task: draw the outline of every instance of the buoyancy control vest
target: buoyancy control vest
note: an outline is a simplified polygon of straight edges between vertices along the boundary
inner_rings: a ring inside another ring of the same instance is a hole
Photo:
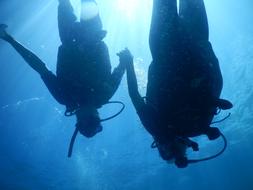
[[[98,107],[107,102],[109,100],[103,100],[102,93],[103,95],[104,87],[106,82],[109,78],[111,73],[111,68],[110,61],[103,58],[106,57],[107,49],[106,45],[102,41],[98,43],[91,46],[80,46],[80,44],[74,43],[69,46],[61,45],[58,50],[57,69],[56,73],[64,92],[66,95],[68,101],[66,105],[70,107],[89,103]]]

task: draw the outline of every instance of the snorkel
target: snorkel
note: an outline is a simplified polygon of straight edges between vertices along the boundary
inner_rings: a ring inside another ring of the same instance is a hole
[[[121,107],[119,111],[113,115],[106,118],[101,119],[98,117],[96,117],[100,119],[96,122],[98,122],[101,127],[101,131],[102,130],[102,126],[100,124],[102,122],[104,122],[112,119],[116,117],[121,114],[125,107],[124,103],[119,101],[111,101],[105,104],[106,105],[113,104],[117,104],[121,105]],[[78,125],[78,123],[77,123],[73,134],[71,138],[70,145],[69,143],[68,157],[70,158],[72,155],[74,143],[78,133],[79,131],[82,135],[83,133],[81,132],[83,132]],[[81,110],[81,108],[76,108],[78,109],[73,110],[70,112],[65,111],[65,116],[66,116],[78,115],[78,117],[81,116],[79,114],[84,111],[87,111],[85,107],[84,110]],[[93,131],[96,133],[93,136],[98,132],[101,132],[99,131]],[[95,111],[96,114],[99,114],[97,113],[99,112]],[[93,110],[94,112],[94,107]]]

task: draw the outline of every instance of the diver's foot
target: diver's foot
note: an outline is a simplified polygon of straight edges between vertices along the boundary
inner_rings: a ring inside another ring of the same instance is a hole
[[[209,140],[214,140],[220,137],[221,134],[219,129],[215,127],[209,127],[207,130],[206,135],[208,136]]]
[[[7,37],[7,34],[6,29],[8,26],[4,24],[0,24],[0,38],[5,39],[3,38]]]
[[[175,161],[175,165],[179,168],[186,168],[188,165],[188,160],[184,155],[183,157],[177,158]]]
[[[230,101],[223,99],[217,99],[216,102],[216,106],[221,109],[224,110],[230,109],[234,106],[233,105]]]

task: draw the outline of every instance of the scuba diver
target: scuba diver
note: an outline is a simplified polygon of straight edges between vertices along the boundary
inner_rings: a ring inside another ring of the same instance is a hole
[[[128,89],[130,97],[141,121],[147,131],[155,138],[151,148],[158,148],[159,153],[162,158],[167,161],[174,161],[177,167],[182,168],[187,167],[188,164],[211,159],[216,157],[224,151],[227,144],[225,137],[218,128],[210,126],[215,115],[221,110],[231,109],[233,105],[229,101],[219,98],[222,90],[223,82],[218,60],[209,41],[209,31],[207,17],[205,7],[203,0],[179,0],[179,13],[177,10],[177,0],[154,0],[149,42],[152,56],[152,62],[149,67],[146,97],[142,98],[138,91],[137,81],[134,69],[133,58],[129,51],[121,52],[121,61],[126,63],[127,73]],[[195,151],[199,150],[198,144],[189,138],[196,137],[201,135],[207,135],[210,140],[214,140],[221,136],[224,141],[224,148],[216,155],[207,158],[196,160],[189,160],[186,156],[186,151],[189,146]]]
[[[58,23],[60,38],[62,43],[58,51],[56,75],[46,68],[46,64],[33,53],[18,42],[10,35],[6,31],[7,25],[0,24],[0,38],[9,43],[40,76],[54,98],[61,104],[66,106],[65,116],[76,115],[77,122],[75,131],[71,140],[68,157],[71,157],[73,145],[77,134],[79,132],[86,137],[92,137],[97,133],[102,131],[102,127],[101,122],[108,120],[119,114],[124,108],[124,104],[120,102],[113,102],[122,104],[122,108],[120,112],[111,117],[104,119],[100,118],[97,110],[104,105],[110,103],[109,100],[115,93],[120,83],[125,71],[125,65],[121,63],[111,72],[111,65],[107,46],[103,41],[107,31],[102,30],[102,25],[98,11],[91,18],[87,16],[85,12],[82,12],[80,23],[77,19],[73,12],[73,8],[68,0],[59,0],[58,15]],[[85,8],[85,3],[91,3],[88,5],[96,8],[96,2],[92,0],[82,0],[83,7]]]

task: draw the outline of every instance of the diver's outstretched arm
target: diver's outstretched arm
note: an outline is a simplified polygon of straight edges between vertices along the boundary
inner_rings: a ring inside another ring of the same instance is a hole
[[[74,41],[73,40],[73,31],[74,25],[77,19],[74,13],[73,7],[72,6],[69,0],[59,0],[58,13],[58,26],[60,38],[63,44]]]
[[[134,106],[137,111],[144,105],[144,101],[140,94],[138,90],[138,87],[136,75],[134,70],[133,59],[133,58],[129,50],[127,49],[119,53],[120,59],[126,65],[127,75],[128,91],[131,99]]]
[[[108,94],[107,100],[108,98],[108,100],[114,95],[118,88],[120,84],[122,79],[125,72],[125,67],[122,63],[118,63],[120,64],[115,68],[114,69],[110,77],[108,82],[110,86],[110,92]]]
[[[100,75],[99,76],[101,81],[104,85],[104,88],[102,88],[106,91],[103,94],[103,98],[106,102],[111,99],[112,96],[114,95],[118,88],[123,77],[125,70],[125,66],[124,64],[120,62],[118,66],[115,68],[114,69],[112,73],[111,72],[111,66],[108,48],[104,42],[101,42],[100,50],[99,48],[98,50],[98,54],[97,61],[100,65],[99,67],[100,71]]]
[[[66,99],[65,98],[58,80],[55,74],[54,74],[49,70],[47,68],[44,62],[38,58],[35,54],[23,46],[23,45],[18,42],[4,30],[8,27],[6,25],[0,24],[0,39],[2,39],[9,43],[24,59],[32,68],[40,74],[42,79],[50,92],[55,99],[61,104],[65,104],[66,103]]]
[[[120,84],[122,79],[125,72],[125,67],[122,63],[118,63],[120,64],[115,68],[114,69],[112,73],[109,72],[109,76],[106,77],[106,81],[103,81],[106,83],[104,83],[106,91],[104,94],[104,98],[102,99],[106,100],[106,102],[110,100],[117,90]]]
[[[45,73],[49,72],[44,62],[38,58],[35,54],[26,48],[21,44],[15,40],[12,36],[7,33],[5,29],[8,26],[4,25],[0,25],[0,38],[6,41],[18,52],[31,67],[41,75],[45,74]]]

